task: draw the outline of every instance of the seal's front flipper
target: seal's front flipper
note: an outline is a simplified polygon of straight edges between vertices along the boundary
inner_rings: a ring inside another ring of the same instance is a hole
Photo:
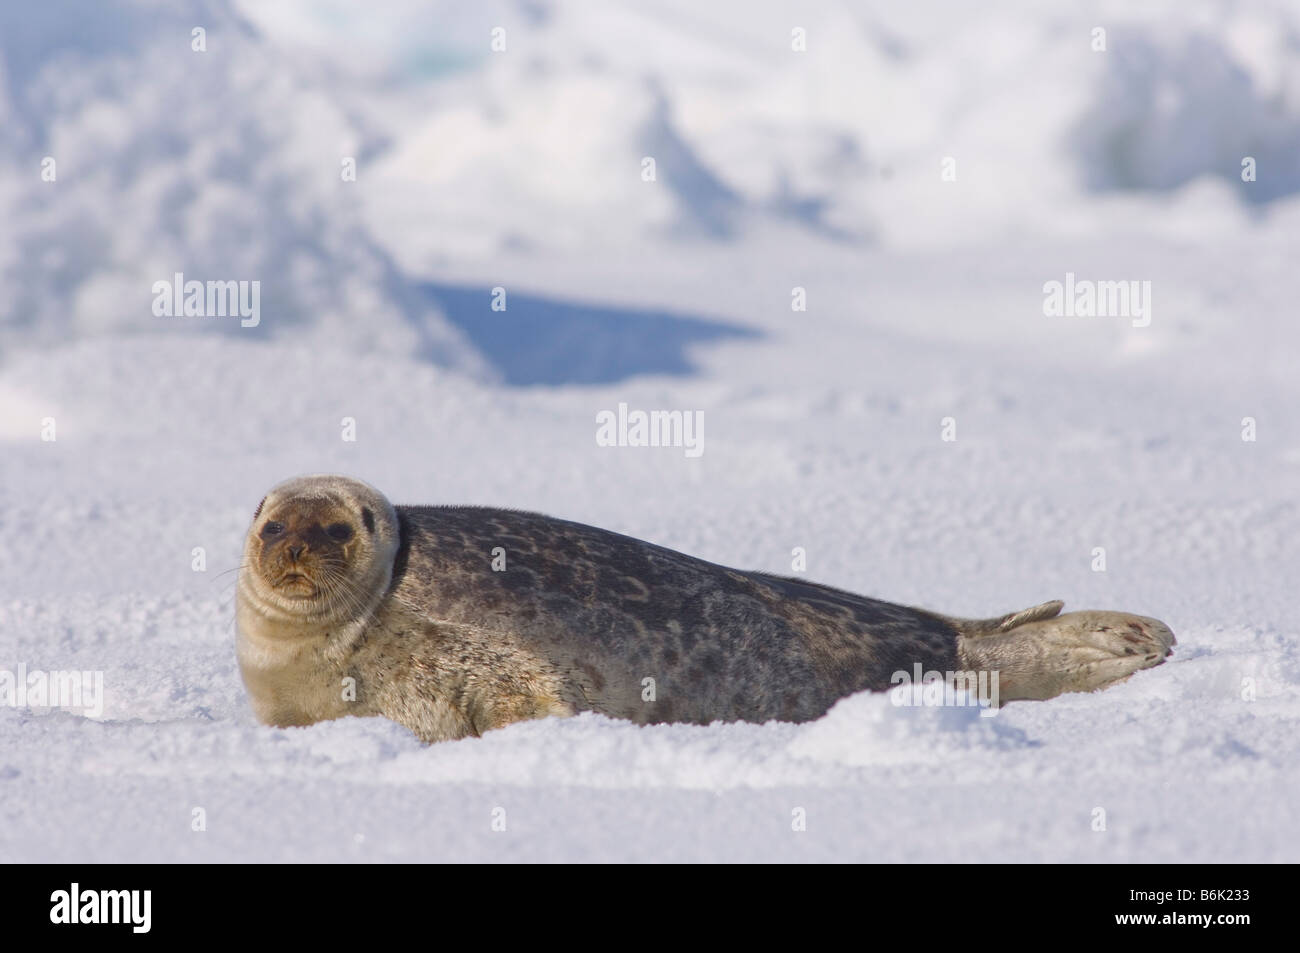
[[[1170,628],[1156,619],[1111,611],[1085,611],[1058,615],[1060,603],[1048,603],[1025,613],[1043,612],[1055,604],[1057,611],[999,630],[965,633],[959,642],[963,662],[970,670],[999,672],[999,693],[1002,701],[1051,698],[1062,693],[1096,691],[1126,679],[1136,671],[1161,664],[1177,642]],[[1004,618],[1011,620],[1025,614],[1018,613]]]

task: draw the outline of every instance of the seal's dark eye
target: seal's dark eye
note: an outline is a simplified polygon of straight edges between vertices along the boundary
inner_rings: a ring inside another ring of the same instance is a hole
[[[326,533],[333,539],[340,542],[346,542],[351,539],[353,532],[352,528],[348,524],[340,522],[332,524],[326,528]]]
[[[285,528],[283,523],[275,521],[268,521],[263,527],[260,535],[264,538],[272,538],[282,534]]]

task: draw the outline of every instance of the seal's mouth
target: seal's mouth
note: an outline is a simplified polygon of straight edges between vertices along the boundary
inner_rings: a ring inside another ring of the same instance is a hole
[[[317,588],[313,581],[301,573],[291,571],[282,575],[274,584],[274,588],[285,591],[289,594],[301,597],[308,597],[316,594]]]

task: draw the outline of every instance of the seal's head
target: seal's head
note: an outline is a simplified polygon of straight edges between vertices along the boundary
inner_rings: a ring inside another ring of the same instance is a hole
[[[390,584],[400,535],[396,511],[383,494],[363,482],[339,476],[309,476],[291,479],[274,487],[257,507],[247,535],[239,588],[241,600],[264,616],[278,621],[351,620],[363,617],[380,600]]]

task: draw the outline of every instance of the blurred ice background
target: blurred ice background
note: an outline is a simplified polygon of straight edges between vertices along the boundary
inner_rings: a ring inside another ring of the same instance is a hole
[[[1293,277],[1300,225],[1300,9],[1292,2],[914,3],[552,0],[347,3],[337,0],[51,0],[0,7],[0,662],[105,670],[110,700],[103,720],[0,709],[0,858],[642,858],[1295,860],[1300,666],[1292,608],[1300,435]],[[400,502],[484,502],[533,508],[631,533],[720,562],[789,573],[791,548],[806,547],[813,579],[958,614],[989,615],[1053,598],[1165,617],[1180,635],[1177,660],[1108,693],[1007,710],[994,723],[899,713],[877,698],[852,699],[818,725],[639,729],[597,719],[519,726],[492,737],[424,750],[397,727],[369,721],[277,733],[253,724],[233,665],[229,597],[244,526],[264,488],[290,474],[337,469],[372,481]],[[596,447],[594,413],[618,404],[705,412],[706,454]],[[153,284],[173,276],[261,281],[261,323],[153,316]],[[1153,282],[1153,322],[1043,316],[1043,284],[1065,276]],[[486,833],[488,809],[503,797],[519,808],[524,835]],[[207,802],[230,816],[206,835],[188,831],[190,806]],[[820,803],[804,836],[789,832],[790,807]],[[339,441],[342,417],[357,419],[358,442]],[[1115,819],[1103,834],[1089,826],[1098,805]],[[957,420],[957,443],[938,440],[946,416]],[[507,311],[489,309],[493,287],[507,289]],[[793,287],[806,288],[808,311],[791,311]],[[57,442],[40,440],[44,418],[57,420]],[[198,545],[212,565],[191,572]]]

